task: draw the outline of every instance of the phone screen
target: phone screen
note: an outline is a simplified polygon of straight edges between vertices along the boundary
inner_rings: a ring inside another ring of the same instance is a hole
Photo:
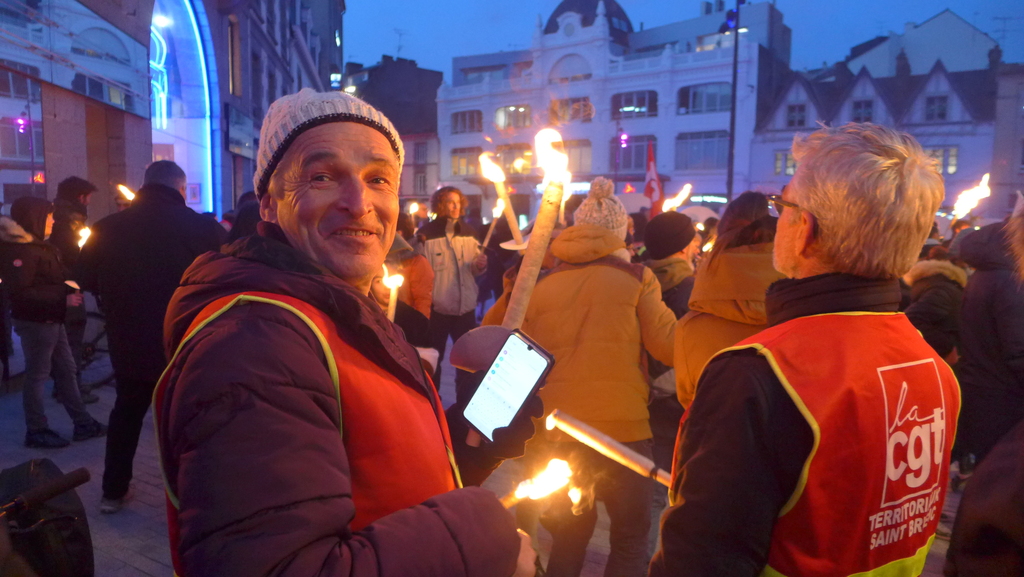
[[[487,372],[477,391],[468,403],[464,413],[468,421],[489,440],[493,440],[493,433],[495,429],[508,426],[548,367],[549,360],[514,332],[509,337]]]

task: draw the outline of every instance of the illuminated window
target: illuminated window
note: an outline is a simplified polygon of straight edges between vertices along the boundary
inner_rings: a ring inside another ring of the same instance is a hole
[[[624,119],[648,117],[655,117],[658,113],[658,103],[657,92],[648,90],[616,94],[612,96],[612,119]]]
[[[657,154],[657,139],[652,135],[643,135],[639,136],[630,136],[624,148],[621,141],[618,137],[611,139],[611,167],[617,167],[619,171],[634,172],[646,172],[646,159],[648,142],[652,142],[655,158]]]
[[[795,174],[796,164],[795,159],[790,151],[775,151],[775,175],[784,175],[791,176]]]
[[[497,154],[499,163],[502,167],[506,174],[527,174],[531,172],[533,165],[533,152],[530,144],[522,143],[515,143],[513,144],[501,145],[497,146]]]
[[[592,173],[592,148],[590,140],[568,140],[561,143],[555,143],[553,148],[565,152],[568,158],[568,171],[574,175],[584,175]]]
[[[550,114],[552,123],[564,123],[575,121],[590,122],[594,116],[594,108],[590,101],[589,97],[561,99],[551,101]]]
[[[681,115],[714,112],[729,111],[731,103],[731,83],[712,83],[701,85],[683,87],[678,91],[677,106],[677,114]]]
[[[482,151],[480,147],[471,147],[469,148],[456,148],[451,150],[451,172],[452,176],[463,176],[474,175],[478,173],[478,166],[479,162],[478,158]]]
[[[806,126],[806,105],[802,104],[796,104],[794,105],[788,105],[787,110],[786,123],[787,127],[802,127]]]
[[[499,107],[495,113],[495,124],[498,129],[523,128],[527,128],[531,126],[531,109],[529,105],[522,104]]]
[[[475,132],[482,132],[482,112],[478,110],[472,110],[453,113],[451,118],[452,134],[468,133]]]
[[[676,148],[675,169],[680,170],[696,170],[719,169],[725,168],[727,164],[728,148],[728,131],[710,131],[704,132],[680,133],[676,139]]]
[[[951,175],[956,173],[958,169],[958,147],[931,147],[925,148],[925,152],[937,162],[942,173]]]
[[[867,122],[872,122],[873,118],[873,100],[861,100],[852,102],[852,121],[860,123]]]
[[[943,121],[947,120],[948,114],[948,96],[934,96],[926,98],[925,109],[925,121]]]

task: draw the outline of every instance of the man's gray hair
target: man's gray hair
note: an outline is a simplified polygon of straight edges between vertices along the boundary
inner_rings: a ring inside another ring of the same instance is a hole
[[[944,182],[936,163],[910,135],[880,125],[851,123],[841,127],[825,127],[808,135],[794,137],[793,152],[799,167],[794,178],[794,201],[813,215],[817,220],[816,256],[833,271],[871,278],[899,278],[913,266],[934,222],[936,212],[944,199]]]
[[[187,177],[183,169],[173,161],[165,160],[160,160],[152,163],[147,167],[144,176],[144,185],[153,184],[158,184],[178,190],[187,184]]]

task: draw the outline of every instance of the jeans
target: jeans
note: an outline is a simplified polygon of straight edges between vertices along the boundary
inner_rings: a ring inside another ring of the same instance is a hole
[[[82,403],[76,377],[77,367],[70,349],[64,325],[59,323],[40,323],[15,319],[13,323],[16,333],[20,336],[26,364],[23,392],[23,402],[27,428],[30,432],[48,428],[48,424],[44,409],[44,386],[53,371],[57,399],[62,403],[75,425],[88,425],[94,420]]]
[[[441,362],[444,356],[449,335],[453,343],[470,330],[477,326],[474,310],[461,315],[448,315],[440,313],[432,308],[429,327],[431,347],[439,351],[437,366],[432,377],[436,388],[440,391],[441,373]]]
[[[584,489],[584,498],[574,515],[572,505],[564,491],[551,497],[548,509],[541,517],[541,524],[551,533],[553,541],[546,573],[546,577],[578,577],[584,565],[586,550],[595,528],[598,516],[595,500],[604,501],[610,520],[610,552],[604,574],[607,577],[646,577],[649,562],[648,539],[651,522],[650,513],[654,487],[654,482],[578,443],[572,442],[545,443],[536,443],[527,456],[534,471],[543,468],[552,456],[568,460],[574,473],[573,484]],[[644,456],[652,457],[652,440],[623,443]]]
[[[105,466],[102,484],[104,498],[115,499],[123,497],[128,491],[133,474],[133,463],[145,415],[149,408],[156,382],[120,378],[115,374],[117,385],[115,403],[109,418],[106,440]]]
[[[68,307],[65,323],[65,327],[71,351],[76,364],[76,379],[81,390],[81,374],[82,364],[84,360],[84,341],[87,319],[84,305],[76,307]]]

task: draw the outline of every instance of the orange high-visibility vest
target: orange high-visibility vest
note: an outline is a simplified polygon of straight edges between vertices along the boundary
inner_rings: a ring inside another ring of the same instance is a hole
[[[959,387],[951,369],[924,340],[902,313],[840,313],[798,318],[767,329],[727,350],[755,348],[767,361],[813,432],[814,442],[796,488],[782,510],[771,536],[768,563],[762,575],[773,577],[912,576],[921,574],[939,522],[948,483],[948,470],[960,404]]]
[[[358,530],[391,513],[417,505],[433,496],[462,487],[440,398],[431,386],[429,398],[405,385],[385,370],[372,362],[340,337],[333,321],[320,310],[300,300],[272,293],[246,292],[220,298],[206,306],[193,321],[160,379],[154,393],[154,420],[167,499],[167,509],[172,558],[177,575],[182,575],[178,550],[180,535],[177,519],[179,504],[172,480],[166,476],[167,466],[162,450],[160,420],[165,399],[174,392],[169,374],[185,344],[211,322],[234,306],[255,303],[273,304],[294,313],[313,331],[324,350],[328,369],[338,397],[342,437],[350,469],[355,516],[350,525],[353,530]]]

